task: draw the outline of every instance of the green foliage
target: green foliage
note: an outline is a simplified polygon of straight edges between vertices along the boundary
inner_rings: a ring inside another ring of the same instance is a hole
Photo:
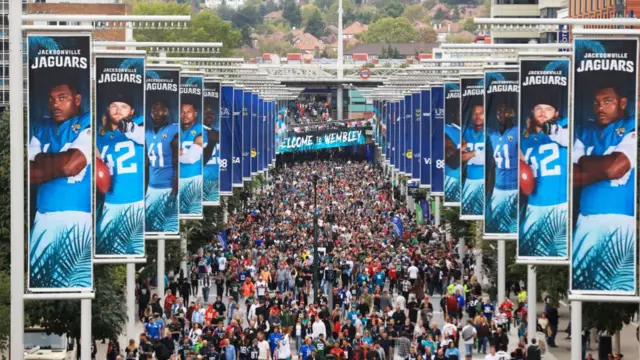
[[[356,17],[355,14],[357,13],[358,9],[354,1],[352,0],[343,0],[343,22],[345,27],[354,22]],[[326,14],[327,16],[327,21],[329,24],[336,25],[338,24],[338,0],[334,0],[332,4]]]
[[[383,12],[389,17],[395,18],[399,17],[403,14],[404,10],[404,6],[402,3],[395,1],[391,1],[393,2],[389,2],[383,9]]]
[[[407,6],[402,14],[402,16],[407,18],[409,21],[413,23],[413,22],[421,20],[426,14],[426,10],[423,6],[419,4],[417,4],[413,5]]]
[[[235,28],[255,27],[263,22],[263,15],[261,15],[259,7],[255,5],[245,5],[234,12],[230,19]]]
[[[106,265],[100,265],[94,267],[94,275],[96,294],[95,298],[92,302],[92,334],[97,339],[106,339],[119,336],[123,332],[123,327],[126,322],[126,312],[125,297],[123,291],[122,283],[116,283],[114,267]],[[48,333],[65,334],[74,339],[80,339],[80,300],[48,300],[46,301],[33,301],[25,303],[25,321],[27,326],[42,325]]]
[[[316,6],[322,10],[326,10],[329,9],[334,2],[333,0],[314,0],[313,3]]]
[[[302,16],[300,8],[296,4],[295,0],[285,0],[283,7],[283,18],[289,22],[292,27],[299,27],[302,22]]]
[[[437,41],[437,32],[431,27],[427,27],[417,31],[417,36],[416,41],[426,43],[436,43]]]
[[[473,36],[468,34],[449,34],[447,37],[447,42],[454,43],[471,43],[473,40]]]
[[[447,17],[447,13],[440,9],[438,9],[434,14],[433,19],[438,21],[442,21],[443,20]]]
[[[370,25],[363,37],[363,42],[368,43],[393,43],[411,42],[416,39],[417,35],[408,19],[404,18],[398,18],[396,19],[388,17],[377,21]]]
[[[611,334],[623,329],[624,325],[628,325],[633,319],[638,309],[638,304],[628,303],[603,303],[583,302],[583,307],[582,312],[583,316],[582,320],[583,324],[586,328],[595,328],[599,331],[606,331]]]
[[[355,12],[354,17],[354,21],[357,21],[363,24],[370,24],[373,20],[377,13],[377,9],[374,7],[369,6],[365,6],[360,8]]]
[[[473,18],[465,18],[462,24],[465,31],[474,32],[477,30],[478,26],[474,23]]]
[[[222,42],[223,46],[220,50],[219,56],[224,57],[228,57],[232,55],[240,43],[241,37],[240,30],[234,29],[231,22],[223,20],[224,18],[209,10],[204,10],[196,14],[192,14],[192,19],[185,30],[163,30],[159,29],[143,30],[134,30],[134,38],[138,41],[185,42]],[[185,4],[178,4],[170,2],[141,2],[134,4],[133,11],[133,15],[190,15],[190,7]]]
[[[321,13],[319,9],[315,9],[315,10],[311,15],[305,25],[306,32],[311,34],[318,38],[324,36],[326,24],[323,19]]]
[[[276,54],[282,57],[285,57],[287,53],[296,53],[301,51],[293,45],[287,41],[278,41],[262,39],[258,39],[258,48],[264,53]]]
[[[136,255],[143,255],[144,237],[143,231],[145,216],[144,210],[142,206],[138,208],[131,206],[119,212],[106,226],[103,222],[106,217],[106,212],[96,220],[96,235],[95,254],[101,254]],[[101,209],[97,209],[98,214],[105,210],[103,206]]]
[[[462,238],[469,239],[473,237],[472,222],[460,220],[459,208],[445,207],[441,214],[442,214],[442,223],[449,224],[451,228],[451,236],[456,239]]]

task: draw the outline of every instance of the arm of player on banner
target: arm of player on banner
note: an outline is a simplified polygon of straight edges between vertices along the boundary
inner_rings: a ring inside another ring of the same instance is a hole
[[[630,177],[632,171],[635,167],[637,160],[637,140],[636,131],[629,133],[625,135],[621,142],[613,149],[612,154],[624,154],[628,160],[628,164],[629,168],[621,175],[613,179],[610,183],[614,186],[621,186],[627,183]],[[622,168],[617,170],[622,171]]]
[[[182,153],[180,156],[180,163],[185,164],[193,164],[202,159],[203,150],[202,147],[202,136],[198,136],[192,145],[187,149],[183,149]]]
[[[29,145],[28,155],[29,161],[34,161],[36,156],[37,155],[41,153],[41,144],[39,140],[34,136],[32,136]]]
[[[141,145],[145,143],[145,134],[144,127],[142,126],[134,126],[132,130],[124,133],[125,136],[136,143]]]
[[[78,136],[74,142],[68,144],[68,149],[57,153],[38,153],[30,163],[30,183],[37,184],[61,177],[69,177],[69,181],[81,180],[86,172],[87,165],[91,163],[92,149],[91,129],[84,129]]]
[[[632,161],[636,162],[636,135],[634,131],[625,136],[621,142],[615,147],[611,147],[602,155],[590,155],[586,154],[584,145],[580,140],[576,140],[574,146],[574,164],[579,165],[574,167],[574,183],[578,186],[585,186],[597,182],[605,180],[617,180],[612,185],[620,185],[627,182],[632,165]]]
[[[559,145],[563,147],[568,147],[569,143],[569,129],[558,126],[557,127],[557,128],[549,134],[549,138],[553,141],[557,143]]]

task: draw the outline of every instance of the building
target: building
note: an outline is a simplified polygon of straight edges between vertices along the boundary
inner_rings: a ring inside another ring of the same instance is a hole
[[[368,29],[367,25],[362,25],[361,23],[356,21],[344,29],[343,34],[343,38],[345,39],[349,39],[355,37],[355,36],[364,32]]]
[[[324,48],[324,44],[317,38],[311,34],[302,32],[304,33],[295,36],[292,41],[293,45],[305,53],[309,54],[310,53],[315,53],[316,50],[321,50]]]
[[[565,0],[568,10],[568,18],[611,18],[616,16],[623,17],[629,17],[631,13],[636,14],[640,11],[640,1],[636,0]]]
[[[491,18],[536,18],[540,17],[539,1],[537,0],[492,0],[491,13]],[[530,31],[497,30],[491,29],[491,37],[494,43],[528,43],[539,40],[540,34],[538,30],[534,29]],[[559,0],[539,0],[545,2],[552,3]]]
[[[539,7],[540,18],[558,18],[558,11],[565,7],[566,7],[567,0],[539,0],[538,8]],[[558,31],[551,31],[549,32],[544,32],[540,33],[540,43],[554,43],[558,41]]]
[[[436,44],[422,43],[393,43],[389,44],[383,43],[377,43],[375,44],[358,44],[349,50],[344,50],[344,62],[349,64],[354,62],[354,55],[356,55],[358,60],[360,59],[358,54],[366,54],[368,57],[368,63],[375,63],[376,59],[384,58],[383,54],[386,54],[386,51],[390,46],[395,52],[396,48],[398,57],[404,59],[408,57],[412,57],[422,53],[431,53],[433,49],[438,45]]]
[[[204,5],[208,8],[212,9],[220,6],[224,4],[229,7],[234,9],[238,9],[240,7],[244,4],[244,0],[205,0]]]

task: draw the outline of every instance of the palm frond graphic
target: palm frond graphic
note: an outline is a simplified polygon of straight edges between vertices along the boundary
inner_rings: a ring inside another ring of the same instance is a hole
[[[120,68],[125,69],[136,69],[140,74],[144,69],[144,59],[142,58],[127,58],[122,61],[120,65]]]
[[[149,70],[148,69],[145,73],[146,78],[149,79],[160,79],[160,78],[159,74],[155,71]]]
[[[463,189],[462,200],[462,207],[461,214],[468,215],[483,215],[484,199],[484,186],[480,186],[471,191],[469,187],[465,192]]]
[[[43,49],[50,50],[59,50],[60,46],[58,42],[51,37],[43,36],[28,36],[28,42],[29,58],[35,58],[38,51]]]
[[[446,89],[451,91],[456,90],[460,91],[460,87],[458,83],[446,83]]]
[[[144,234],[143,230],[144,220],[144,212],[142,208],[138,208],[131,206],[120,212],[107,224],[103,225],[106,213],[103,213],[96,223],[97,228],[95,253],[99,255],[144,255]]]
[[[189,77],[185,82],[185,84],[199,84],[201,82],[201,78],[195,77]]]
[[[460,200],[460,184],[459,180],[453,177],[448,177],[446,178],[445,187],[445,196],[448,201],[455,202],[459,202]]]
[[[145,225],[145,232],[178,232],[178,205],[176,196],[169,193],[167,193],[148,206],[145,214],[146,218]]]
[[[504,74],[500,72],[486,72],[485,75],[486,86],[490,86],[492,82],[497,81],[504,81],[505,79]]]
[[[202,182],[198,181],[189,181],[186,185],[181,187],[180,192],[180,214],[200,214],[202,205],[201,199],[202,193]]]
[[[481,87],[484,86],[484,79],[478,79],[477,83],[476,84],[476,85]]]
[[[47,246],[37,258],[33,253],[30,257],[30,273],[29,286],[35,288],[73,288],[90,287],[92,282],[91,274],[92,270],[92,234],[91,227],[72,226],[71,228],[63,230],[57,234],[53,242]],[[37,244],[42,240],[42,236],[35,240]]]
[[[212,202],[215,201],[219,201],[220,197],[219,192],[219,180],[217,179],[205,178],[203,185],[203,197],[204,201]]]
[[[565,257],[568,255],[567,250],[567,212],[550,211],[543,217],[539,219],[526,231],[521,231],[518,244],[519,248],[518,252],[520,256],[531,257]],[[531,214],[528,214],[522,218],[519,223],[524,224],[528,223]]]
[[[576,61],[584,58],[585,54],[590,53],[605,53],[606,50],[600,41],[594,40],[588,40],[576,39],[574,47],[575,57]]]
[[[587,250],[581,258],[572,258],[572,265],[573,269],[572,276],[573,289],[605,291],[633,291],[635,287],[635,274],[634,270],[635,256],[635,233],[617,230],[602,236],[597,242],[596,245]],[[586,239],[590,234],[586,234],[583,238],[573,242],[574,247],[573,251],[578,252],[588,243]]]
[[[485,216],[486,220],[485,225],[485,233],[508,234],[515,234],[517,231],[517,193],[516,195],[511,196],[497,206],[492,211],[490,201],[488,201],[485,210]]]
[[[545,67],[544,71],[561,71],[562,75],[566,76],[568,75],[569,65],[569,61],[567,60],[555,60],[557,61],[552,61],[548,63]]]

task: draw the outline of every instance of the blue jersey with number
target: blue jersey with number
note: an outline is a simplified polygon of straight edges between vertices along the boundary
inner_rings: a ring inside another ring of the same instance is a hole
[[[446,124],[444,130],[446,135],[453,143],[457,149],[460,149],[460,129],[458,125],[452,124]],[[445,172],[448,176],[460,179],[460,167],[454,169],[450,168],[445,162]]]
[[[635,182],[635,158],[631,160],[631,170],[620,179],[599,181],[581,188],[580,195],[580,214],[584,215],[607,214],[617,214],[634,216],[635,203],[633,199]],[[618,120],[608,125],[604,129],[598,126],[595,122],[587,123],[578,136],[578,140],[582,142],[586,156],[601,156],[613,153],[627,135],[635,136],[635,119],[631,117]]]
[[[532,134],[525,130],[520,140],[520,144],[521,150],[525,158],[526,163],[530,165],[535,178],[535,185],[533,191],[528,198],[528,204],[535,206],[552,206],[567,203],[567,179],[569,170],[567,156],[568,152],[567,147],[559,144],[553,140],[546,134],[542,132]],[[566,127],[568,123],[567,118],[561,118],[556,123],[562,127]]]
[[[484,129],[477,132],[473,127],[467,127],[463,133],[462,138],[466,143],[466,151],[483,150],[485,149]],[[466,178],[470,180],[475,180],[484,179],[484,158],[480,156],[476,153],[473,158],[468,161],[467,165],[466,174],[467,174]],[[470,160],[474,159],[482,164],[472,164]]]
[[[519,154],[517,145],[518,139],[517,127],[508,128],[502,135],[499,131],[493,131],[489,136],[492,151],[495,164],[495,188],[503,190],[514,190],[518,189],[518,166]]]
[[[100,157],[109,168],[111,176],[111,188],[105,195],[105,202],[112,204],[126,204],[141,201],[143,197],[144,171],[143,172],[144,160],[144,146],[129,138],[119,130],[117,129],[110,131],[100,131],[96,139],[98,151],[100,152]],[[142,125],[142,116],[136,116],[131,120],[137,125]]]
[[[179,128],[177,124],[172,124],[168,124],[162,127],[156,132],[152,126],[147,128],[145,134],[145,138],[149,163],[149,186],[158,189],[172,188],[175,175],[175,169],[173,165],[173,150],[170,143],[179,132]]]
[[[185,151],[191,148],[196,138],[203,135],[203,130],[201,124],[194,123],[186,129],[182,129],[180,136],[180,145],[182,150]],[[202,175],[202,160],[201,160],[191,164],[180,163],[180,178],[190,178],[195,176]]]
[[[56,178],[42,183],[38,186],[36,207],[38,212],[45,213],[63,211],[72,211],[91,212],[91,166],[89,162],[86,167],[76,176]],[[53,119],[45,119],[33,127],[31,136],[39,142],[41,153],[59,153],[66,152],[78,138],[81,135],[91,137],[91,120],[90,113],[85,113],[73,117],[58,125]]]

